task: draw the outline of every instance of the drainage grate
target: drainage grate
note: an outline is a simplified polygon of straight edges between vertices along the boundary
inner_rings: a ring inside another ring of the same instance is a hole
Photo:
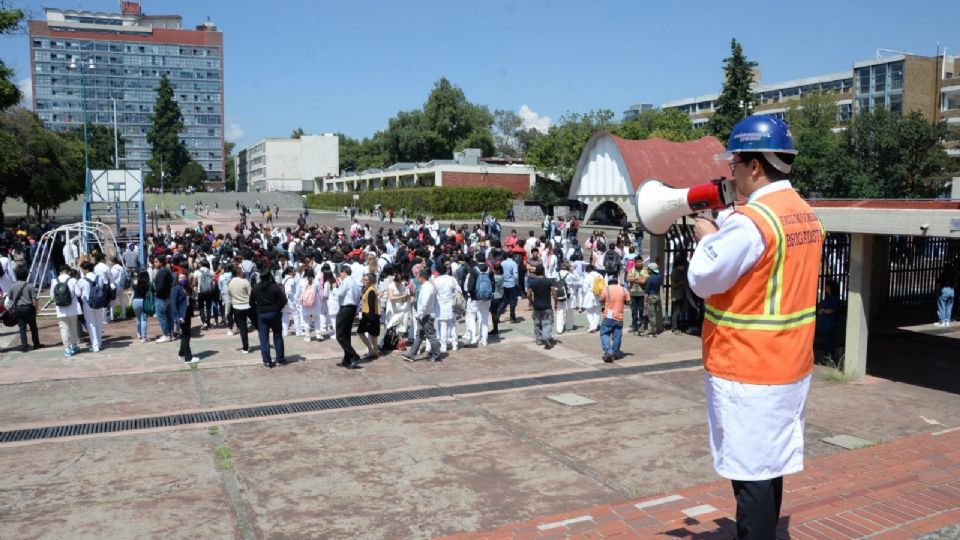
[[[273,417],[299,413],[338,409],[347,409],[371,405],[417,401],[431,398],[461,396],[493,391],[517,389],[568,382],[574,382],[640,374],[653,371],[664,371],[701,366],[701,360],[686,360],[658,364],[597,370],[553,375],[430,388],[408,391],[395,391],[373,394],[314,400],[286,404],[239,408],[195,413],[145,417],[122,420],[52,426],[0,432],[0,443],[5,443],[120,432],[265,417]]]

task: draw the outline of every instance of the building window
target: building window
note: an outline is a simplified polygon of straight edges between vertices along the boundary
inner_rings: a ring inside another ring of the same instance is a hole
[[[890,64],[890,90],[898,90],[903,88],[904,66],[903,62],[899,62]]]
[[[856,70],[855,78],[857,79],[857,92],[861,94],[868,94],[870,91],[870,68],[868,67]]]
[[[896,114],[901,115],[903,108],[903,104],[902,100],[903,98],[902,94],[890,95],[889,110]]]
[[[873,88],[874,92],[878,92],[883,93],[886,89],[886,65],[879,65],[874,67],[874,84]]]

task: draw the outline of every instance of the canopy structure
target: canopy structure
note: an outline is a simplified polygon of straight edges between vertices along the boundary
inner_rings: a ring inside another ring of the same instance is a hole
[[[724,151],[724,145],[714,137],[710,136],[687,142],[673,142],[657,138],[636,141],[623,139],[605,132],[598,132],[585,145],[572,181],[569,197],[587,205],[586,220],[590,219],[597,209],[608,203],[614,203],[632,220],[637,216],[634,201],[635,192],[643,181],[650,179],[656,179],[671,187],[686,188],[703,183],[711,179],[730,175],[729,168],[725,163],[715,161],[714,156]]]
[[[111,227],[101,222],[78,222],[61,226],[43,234],[38,243],[36,254],[31,264],[28,280],[36,289],[42,312],[51,312],[55,309],[50,292],[51,281],[58,275],[58,264],[66,264],[74,268],[78,268],[80,255],[85,244],[88,253],[99,252],[111,258],[121,253]]]

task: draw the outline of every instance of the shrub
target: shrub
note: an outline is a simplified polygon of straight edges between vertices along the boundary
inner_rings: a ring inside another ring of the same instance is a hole
[[[512,205],[515,195],[507,188],[469,187],[428,187],[424,188],[388,189],[358,192],[359,197],[358,206],[366,210],[380,203],[384,210],[391,207],[397,214],[402,207],[412,214],[422,213],[432,215],[460,214],[464,215],[480,213],[485,210],[489,213],[505,213]],[[349,192],[309,194],[307,200],[310,207],[325,210],[339,210],[346,206],[354,206],[353,193]]]

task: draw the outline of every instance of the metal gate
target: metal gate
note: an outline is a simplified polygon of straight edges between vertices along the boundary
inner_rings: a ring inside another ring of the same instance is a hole
[[[902,306],[932,303],[938,296],[937,281],[947,262],[956,261],[960,255],[960,240],[937,237],[907,236],[894,236],[889,238],[887,253],[888,264],[883,265],[886,275],[881,277],[889,285],[882,306]]]
[[[851,238],[849,234],[841,233],[828,233],[824,241],[820,272],[818,282],[818,301],[824,297],[826,283],[830,281],[837,281],[841,302],[845,305],[847,300],[850,260]],[[697,244],[694,237],[692,225],[681,224],[673,226],[666,232],[665,259],[662,271],[663,281],[663,290],[661,294],[666,315],[669,316],[671,272],[677,259],[688,261],[692,256]]]

